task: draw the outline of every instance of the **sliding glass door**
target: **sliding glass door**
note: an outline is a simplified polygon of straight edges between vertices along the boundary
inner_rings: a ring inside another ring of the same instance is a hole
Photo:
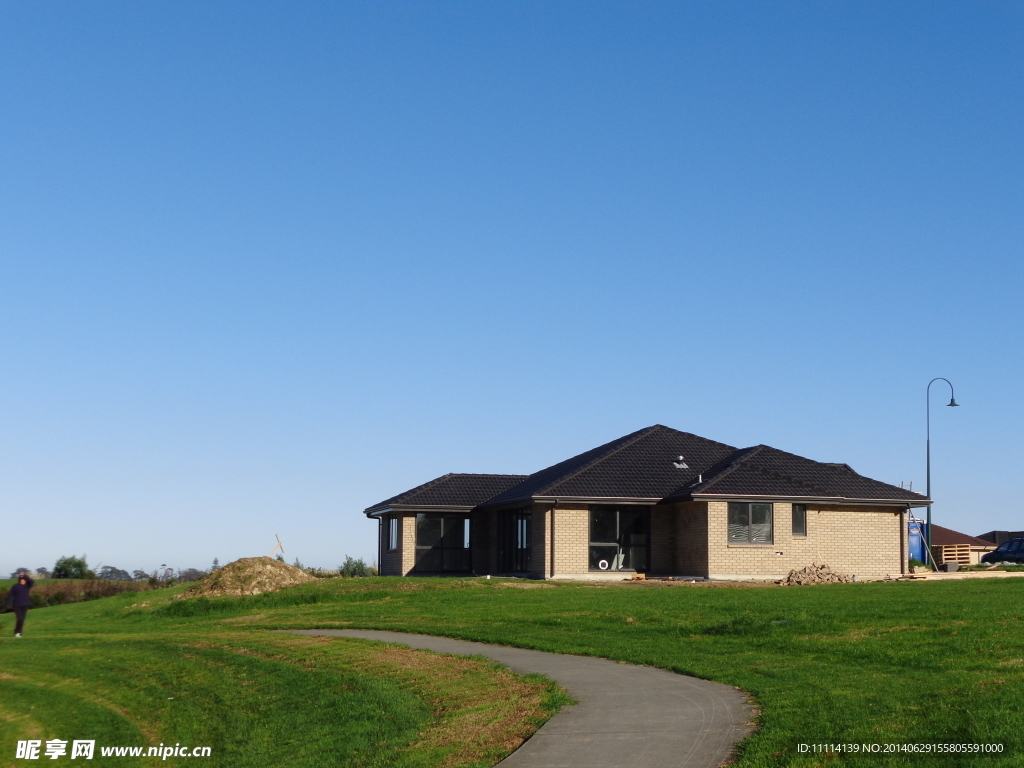
[[[435,573],[450,572],[466,572],[470,570],[470,520],[468,516],[458,515],[425,514],[421,513],[416,516],[416,559],[415,570],[419,572]]]
[[[523,510],[499,513],[498,546],[499,561],[498,566],[499,571],[503,573],[524,573],[530,570],[532,548],[531,543],[531,522],[532,512]]]
[[[629,571],[646,572],[649,568],[650,509],[645,506],[627,506],[595,505],[590,507],[589,570],[594,571]]]

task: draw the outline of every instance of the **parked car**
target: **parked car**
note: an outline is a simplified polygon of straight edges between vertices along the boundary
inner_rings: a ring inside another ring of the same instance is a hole
[[[982,556],[981,563],[987,563],[1012,562],[1020,564],[1024,564],[1024,538],[1014,538],[1006,541],[995,550]]]

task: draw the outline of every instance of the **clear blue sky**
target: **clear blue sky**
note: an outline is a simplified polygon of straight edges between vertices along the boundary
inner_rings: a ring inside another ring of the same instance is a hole
[[[289,560],[332,568],[347,554],[374,558],[376,525],[360,516],[364,507],[448,471],[527,473],[655,422],[740,446],[764,443],[891,482],[924,485],[924,391],[932,376],[950,377],[963,408],[947,410],[948,391],[933,389],[933,481],[936,521],[970,533],[1024,526],[1017,490],[1024,464],[1022,379],[1024,11],[1019,3],[756,2],[661,3],[3,2],[0,18],[0,573],[75,553],[122,568],[189,567],[269,552],[280,533]]]

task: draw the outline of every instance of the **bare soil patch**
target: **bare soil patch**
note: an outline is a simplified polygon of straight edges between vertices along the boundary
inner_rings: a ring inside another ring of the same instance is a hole
[[[313,578],[300,569],[269,557],[253,557],[240,559],[222,567],[200,580],[192,587],[178,595],[173,599],[182,599],[201,596],[250,596],[311,582]]]

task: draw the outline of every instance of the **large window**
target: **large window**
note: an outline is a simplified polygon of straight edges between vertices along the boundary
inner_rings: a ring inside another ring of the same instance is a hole
[[[806,505],[800,504],[792,504],[792,536],[802,537],[807,535],[806,520]]]
[[[499,520],[498,542],[499,546],[499,571],[505,573],[512,573],[529,572],[532,548],[531,543],[531,512],[520,510],[500,513]]]
[[[464,572],[470,570],[470,554],[469,517],[461,515],[448,515],[419,513],[416,517],[416,570],[422,572]]]
[[[733,544],[773,544],[773,506],[769,503],[728,502],[728,543]]]
[[[593,571],[629,571],[646,572],[649,567],[649,547],[650,513],[649,507],[596,505],[590,507],[589,569]]]

